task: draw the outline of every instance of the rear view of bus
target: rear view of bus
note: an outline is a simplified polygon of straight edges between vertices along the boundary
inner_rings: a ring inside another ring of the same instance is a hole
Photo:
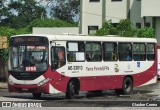
[[[46,92],[45,89],[43,90],[39,87],[48,81],[50,79],[45,79],[43,76],[44,72],[47,71],[48,67],[48,40],[46,37],[36,36],[26,36],[20,37],[22,36],[17,36],[15,37],[11,37],[10,41],[9,52],[9,57],[8,66],[9,70],[8,79],[8,86],[9,92],[28,92],[33,93],[33,96],[36,97],[40,97],[41,94],[39,93]]]

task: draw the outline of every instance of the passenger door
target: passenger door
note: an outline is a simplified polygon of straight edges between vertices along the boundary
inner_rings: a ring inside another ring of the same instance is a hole
[[[53,46],[51,48],[51,68],[52,70],[56,70],[60,68],[66,64],[65,49],[65,45],[62,45],[65,43],[61,42],[55,42]]]

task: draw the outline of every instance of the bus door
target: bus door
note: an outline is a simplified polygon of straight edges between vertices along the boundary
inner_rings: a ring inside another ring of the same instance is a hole
[[[51,49],[51,64],[52,70],[56,70],[62,67],[66,64],[65,51],[65,49],[66,43],[62,41],[57,41],[53,43]],[[63,73],[65,72],[64,69],[59,69],[62,70],[58,72],[65,74]]]

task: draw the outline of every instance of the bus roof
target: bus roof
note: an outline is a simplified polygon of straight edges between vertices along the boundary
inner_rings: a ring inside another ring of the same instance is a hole
[[[122,37],[113,35],[103,36],[87,36],[81,35],[83,36],[79,35],[50,35],[34,34],[25,34],[21,35],[16,35],[11,37],[29,36],[41,36],[46,37],[50,40],[49,41],[59,40],[57,41],[99,41],[114,42],[146,42],[153,43],[157,43],[157,40],[154,38],[140,38],[126,37]]]

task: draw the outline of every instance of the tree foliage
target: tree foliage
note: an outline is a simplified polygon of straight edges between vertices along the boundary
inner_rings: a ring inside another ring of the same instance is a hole
[[[109,35],[109,31],[108,30],[104,28],[100,28],[99,31],[98,29],[95,35],[101,36],[108,35]]]
[[[12,28],[8,27],[0,27],[0,37],[4,37],[3,36],[7,37],[8,41],[7,42],[9,41],[9,36],[15,35],[16,34],[16,30]],[[8,56],[8,49],[1,49],[0,54],[0,61],[1,65],[0,63],[1,66],[6,65],[7,60]]]
[[[105,21],[102,26],[103,27],[99,29],[96,34],[97,35],[101,36],[106,35],[113,35],[118,34],[118,32],[114,26],[112,24],[111,20],[107,20],[109,21]]]
[[[56,0],[55,2],[54,0],[51,10],[51,16],[56,19],[64,20],[65,21],[72,22],[74,21],[74,17],[77,15],[78,15],[80,8],[80,0]]]
[[[124,37],[142,37],[149,38],[154,37],[154,29],[150,27],[145,27],[140,29],[134,28],[130,20],[126,19],[122,20],[118,23],[118,25],[114,27],[112,24],[111,20],[107,21],[104,22],[102,26],[103,27],[99,29],[96,34],[97,35],[101,36],[106,35],[118,35]]]
[[[9,36],[15,35],[16,33],[16,29],[8,27],[0,27],[0,36],[7,36],[9,40]]]
[[[8,42],[10,37],[10,36],[18,34],[25,34],[32,33],[32,27],[77,27],[78,25],[78,23],[73,22],[75,21],[74,17],[79,13],[79,7],[80,5],[79,0],[0,0],[0,38],[1,36],[5,36],[8,38]],[[1,49],[0,54],[0,64],[1,64],[5,67],[7,61],[8,55],[8,49]],[[52,5],[52,19],[47,19],[47,15],[46,8],[43,4],[43,3],[41,2],[46,1],[49,3],[46,3]]]
[[[47,18],[47,14],[46,8],[48,7],[44,5],[44,0],[7,0],[1,0],[0,5],[0,25],[3,26],[8,26],[14,28],[20,28],[24,27],[34,20],[37,19],[45,19]],[[51,9],[51,13],[47,13],[52,17],[52,19],[57,19],[69,22],[74,22],[76,16],[78,19],[78,16],[80,8],[80,1],[78,0],[45,0],[50,7]]]
[[[8,49],[0,49],[0,70],[3,71],[3,76],[5,76],[5,67],[7,63],[8,55]],[[5,37],[3,36],[7,37],[8,41],[7,42],[9,41],[9,36],[14,35],[16,32],[16,30],[8,27],[0,27],[0,37]]]
[[[44,8],[41,6],[37,4],[39,3],[35,1],[37,0],[10,0],[10,2],[4,2],[1,7],[4,7],[1,10],[1,21],[0,19],[1,23],[0,24],[4,26],[9,26],[13,28],[20,28],[24,27],[29,24],[32,20],[39,18],[41,18],[41,14],[44,13],[42,14],[46,13]]]
[[[154,29],[150,27],[147,28],[146,26],[145,28],[139,29],[137,29],[137,35],[138,37],[149,38],[154,38]]]
[[[123,19],[122,21],[121,19],[117,26],[118,31],[122,32],[125,31],[129,31],[133,29],[133,26],[131,25],[133,25],[129,19]]]
[[[116,27],[120,36],[130,37],[134,37],[134,30],[132,22],[128,19],[124,19],[122,20],[118,23],[117,27]]]

